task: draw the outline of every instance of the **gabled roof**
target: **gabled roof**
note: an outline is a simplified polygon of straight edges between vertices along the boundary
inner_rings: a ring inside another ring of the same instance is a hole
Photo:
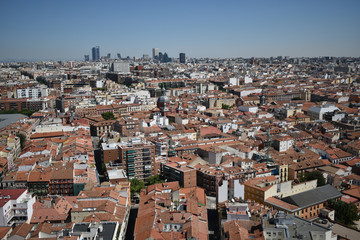
[[[290,204],[298,206],[301,208],[303,208],[317,204],[324,202],[331,199],[337,198],[342,196],[342,195],[337,189],[330,185],[323,185],[325,186],[318,187],[318,188],[307,191],[283,198],[282,200]]]
[[[19,236],[24,238],[25,240],[25,238],[30,232],[33,226],[32,224],[23,223],[23,224],[16,226],[12,232],[11,231],[10,237],[13,236]]]

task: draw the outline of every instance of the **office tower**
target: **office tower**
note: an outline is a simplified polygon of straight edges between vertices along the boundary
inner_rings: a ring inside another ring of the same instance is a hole
[[[143,54],[143,58],[144,60],[148,60],[149,59],[149,55],[147,54]]]
[[[153,48],[152,50],[153,58],[156,59],[158,58],[159,54],[159,49],[157,48]]]
[[[111,57],[111,53],[108,53],[107,56],[108,59],[112,58]]]
[[[89,61],[90,60],[89,55],[84,55],[84,59],[85,61]]]
[[[163,60],[163,56],[162,52],[159,52],[157,57],[155,58],[162,62]]]
[[[117,58],[120,59],[121,59],[121,54],[119,53],[117,53]]]
[[[185,53],[180,53],[179,55],[180,63],[185,63]]]
[[[92,49],[92,60],[94,61],[98,61],[100,58],[100,47],[98,46],[94,47]]]

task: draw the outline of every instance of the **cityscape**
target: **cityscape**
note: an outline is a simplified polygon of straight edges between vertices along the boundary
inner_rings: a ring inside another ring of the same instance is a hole
[[[327,1],[290,3],[286,1],[249,3],[241,1],[157,2],[140,1],[136,3],[109,1],[105,4],[93,1],[57,2],[15,0],[2,2],[4,13],[0,18],[4,24],[0,26],[3,36],[0,40],[0,238],[7,240],[29,239],[34,240],[178,240],[247,240],[308,239],[331,240],[359,240],[360,235],[360,31],[359,2],[350,0],[345,2]]]

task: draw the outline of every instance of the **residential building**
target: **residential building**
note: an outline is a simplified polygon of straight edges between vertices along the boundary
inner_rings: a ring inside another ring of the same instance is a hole
[[[196,169],[187,165],[187,162],[168,162],[162,165],[163,172],[164,177],[168,182],[177,181],[179,182],[180,187],[195,187],[197,183],[196,178],[197,173]]]
[[[130,183],[126,181],[127,182],[122,182],[115,185],[110,185],[96,186],[89,190],[82,190],[77,197],[76,206],[72,209],[71,216],[71,221],[77,223],[90,222],[94,221],[99,222],[119,222],[118,231],[117,231],[119,239],[124,239],[127,227],[130,211],[131,204],[130,201]]]
[[[160,235],[162,239],[209,239],[208,229],[207,200],[204,190],[198,187],[188,188],[179,188],[178,182],[169,182],[149,186],[141,192],[138,215],[136,221],[134,233],[134,240],[141,239],[158,238]]]
[[[57,195],[70,196],[74,195],[74,164],[70,162],[61,162],[57,163],[54,163],[53,168],[50,175],[49,188],[49,194],[52,195]]]
[[[265,177],[257,177],[249,180],[244,183],[245,189],[245,200],[252,200],[263,204],[267,199],[274,196],[283,197],[289,196],[316,188],[317,184],[317,180],[314,180],[302,183],[295,184],[291,181],[281,182],[279,178],[273,175]]]
[[[283,135],[278,135],[274,137],[272,137],[273,144],[274,148],[280,152],[282,152],[286,151],[292,147],[294,142],[293,138],[292,137],[288,135],[282,134]]]
[[[127,62],[113,62],[111,66],[111,70],[112,72],[121,73],[130,73],[130,64]]]
[[[43,196],[47,196],[49,193],[49,188],[50,178],[52,170],[49,166],[48,168],[37,166],[35,168],[30,171],[27,181],[28,186],[28,190],[36,195]]]
[[[137,135],[140,131],[140,123],[138,119],[130,117],[123,117],[125,118],[118,119],[114,124],[114,131],[115,131],[119,132],[121,136],[128,137],[133,137]]]
[[[100,116],[91,117],[89,116],[85,118],[88,120],[89,120],[90,130],[91,136],[100,136],[105,133],[108,133],[113,130],[113,125],[114,127],[115,120],[106,120]]]
[[[292,239],[312,239],[333,240],[337,240],[337,235],[333,233],[332,229],[323,226],[295,216],[287,214],[280,212],[274,216],[270,214],[265,215],[262,219],[263,227],[263,233],[265,240]]]
[[[121,143],[102,143],[101,145],[102,159],[105,164],[108,163],[120,162],[119,161],[119,152],[118,148],[120,144]]]
[[[35,201],[35,197],[34,197],[25,189],[0,189],[0,226],[14,226],[23,223],[27,221],[31,218],[33,210],[33,205]]]
[[[90,222],[74,223],[71,230],[70,231],[66,233],[68,238],[75,239],[98,239],[109,240],[124,239],[121,235],[118,239],[117,235],[120,230],[121,224],[118,222],[102,222],[98,221],[100,222]]]
[[[48,90],[47,86],[43,85],[39,86],[41,87],[31,88],[21,88],[17,89],[17,98],[30,98],[37,99],[41,97],[47,97],[48,95]]]
[[[132,138],[131,140],[120,145],[119,146],[119,163],[121,163],[123,168],[126,172],[126,173],[129,178],[135,178],[143,180],[153,175],[154,175],[155,153],[155,146],[153,143],[145,141],[145,139],[137,138]]]

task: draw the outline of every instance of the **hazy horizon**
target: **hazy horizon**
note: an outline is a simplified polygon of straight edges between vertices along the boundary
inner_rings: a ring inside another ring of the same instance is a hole
[[[351,0],[343,1],[270,1],[185,1],[178,2],[166,1],[139,1],[133,2],[107,1],[103,2],[93,1],[32,1],[18,0],[10,1],[4,0],[2,4],[0,50],[0,61],[84,60],[84,55],[91,55],[91,47],[100,46],[101,57],[110,52],[113,59],[118,52],[123,57],[140,57],[144,54],[151,56],[151,48],[159,48],[159,52],[167,52],[170,58],[178,58],[180,52],[184,52],[189,58],[235,58],[288,56],[293,57],[318,57],[322,56],[345,57],[360,57],[360,17],[357,12],[360,6],[360,1]]]

